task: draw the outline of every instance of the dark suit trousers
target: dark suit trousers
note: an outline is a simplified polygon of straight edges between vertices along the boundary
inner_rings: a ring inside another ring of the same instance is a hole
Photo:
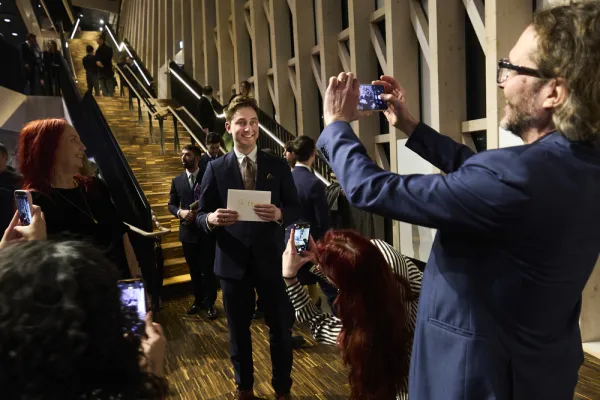
[[[203,234],[202,239],[200,243],[182,243],[184,255],[189,268],[194,290],[195,302],[197,305],[206,308],[214,306],[217,296],[217,281],[214,273],[215,243],[214,239]]]
[[[230,337],[230,354],[235,372],[235,380],[239,390],[248,390],[252,388],[254,381],[253,372],[252,345],[250,329],[255,303],[255,287],[261,302],[261,307],[265,314],[265,321],[269,328],[270,348],[272,367],[272,384],[277,394],[289,394],[292,385],[291,374],[293,359],[291,341],[291,329],[293,322],[293,311],[285,289],[285,284],[281,277],[266,278],[258,278],[256,272],[257,268],[253,259],[249,264],[245,277],[240,281],[221,279],[221,284]]]

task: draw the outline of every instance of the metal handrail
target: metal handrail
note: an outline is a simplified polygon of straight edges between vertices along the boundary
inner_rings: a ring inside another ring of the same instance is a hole
[[[171,113],[183,127],[187,130],[189,134],[196,143],[201,147],[204,152],[208,153],[208,150],[204,145],[197,137],[193,132],[191,128],[183,121],[174,109],[170,106],[166,107]],[[188,113],[190,112],[184,107],[179,108],[182,109]]]
[[[142,87],[146,93],[148,97],[149,98],[155,100],[157,99],[153,96],[151,94],[146,88],[145,86],[140,80],[137,76],[129,66],[130,65],[125,65],[125,68],[127,68],[138,83],[140,87]]]
[[[128,84],[130,88],[135,94],[137,98],[141,100],[148,113],[154,117],[158,114],[159,114],[159,112],[156,107],[152,104],[150,105],[157,111],[152,111],[145,100],[145,98],[140,95],[133,85],[126,76],[124,72],[122,70],[117,64],[116,66],[117,69],[120,73],[122,78],[124,78]]]
[[[202,125],[200,123],[193,115],[185,106],[180,106],[179,109],[181,109],[186,112],[191,119],[196,123],[196,125],[202,129],[203,129]],[[228,152],[221,146],[220,145],[220,149],[223,154],[225,154]]]

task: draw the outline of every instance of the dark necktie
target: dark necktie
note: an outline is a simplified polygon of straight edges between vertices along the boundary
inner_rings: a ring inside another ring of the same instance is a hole
[[[246,155],[242,162],[242,172],[245,190],[255,190],[255,184],[256,168],[254,163]]]

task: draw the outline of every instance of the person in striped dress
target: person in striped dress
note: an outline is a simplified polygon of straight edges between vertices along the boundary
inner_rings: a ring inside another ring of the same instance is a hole
[[[287,286],[287,292],[294,307],[297,320],[308,325],[314,338],[321,343],[339,346],[342,351],[343,361],[349,368],[349,381],[351,389],[351,400],[365,399],[372,400],[408,399],[408,372],[422,277],[422,273],[415,264],[387,243],[377,239],[370,241],[354,231],[342,230],[330,230],[316,245],[311,237],[308,250],[298,254],[293,240],[294,236],[292,232],[283,256],[282,274]],[[323,312],[314,306],[306,289],[299,284],[296,274],[300,267],[308,261],[316,262],[311,271],[326,279],[339,289],[336,303],[339,309],[339,318]]]

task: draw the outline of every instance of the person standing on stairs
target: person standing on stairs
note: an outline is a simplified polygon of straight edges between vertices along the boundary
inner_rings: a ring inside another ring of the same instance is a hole
[[[214,264],[215,240],[197,226],[194,222],[197,212],[197,206],[200,193],[200,183],[208,162],[203,163],[203,169],[199,165],[204,157],[198,147],[193,145],[187,145],[182,150],[181,159],[185,172],[174,178],[172,182],[168,206],[169,212],[180,219],[179,239],[182,243],[184,255],[189,268],[194,290],[195,300],[186,313],[190,315],[196,314],[202,309],[206,310],[209,319],[216,319],[218,314],[214,306],[217,296],[217,284],[213,269]]]
[[[97,38],[98,47],[96,50],[96,64],[99,68],[99,85],[102,91],[103,96],[108,97],[112,97],[114,94],[114,89],[115,85],[114,74],[112,65],[113,49],[105,43],[105,39],[101,34]]]
[[[99,70],[96,57],[94,54],[94,48],[90,45],[86,45],[86,56],[83,57],[83,65],[86,72],[86,77],[88,92],[94,91],[95,96],[100,96],[99,79]]]
[[[253,98],[240,96],[232,100],[226,111],[226,128],[232,134],[235,144],[233,150],[223,157],[209,163],[202,181],[202,191],[196,224],[216,237],[217,245],[216,250],[215,273],[220,279],[229,330],[231,360],[234,366],[237,389],[236,400],[255,400],[253,389],[254,382],[251,333],[250,329],[255,302],[255,288],[258,292],[265,312],[265,321],[269,328],[272,369],[272,383],[278,400],[289,399],[292,384],[291,373],[293,359],[291,337],[293,314],[281,273],[284,232],[283,227],[295,222],[299,213],[299,204],[295,185],[289,168],[283,159],[266,154],[256,148],[259,132],[257,101]],[[254,211],[262,222],[238,221],[238,212],[226,208],[229,189],[270,191],[270,202],[266,204],[255,204]]]

